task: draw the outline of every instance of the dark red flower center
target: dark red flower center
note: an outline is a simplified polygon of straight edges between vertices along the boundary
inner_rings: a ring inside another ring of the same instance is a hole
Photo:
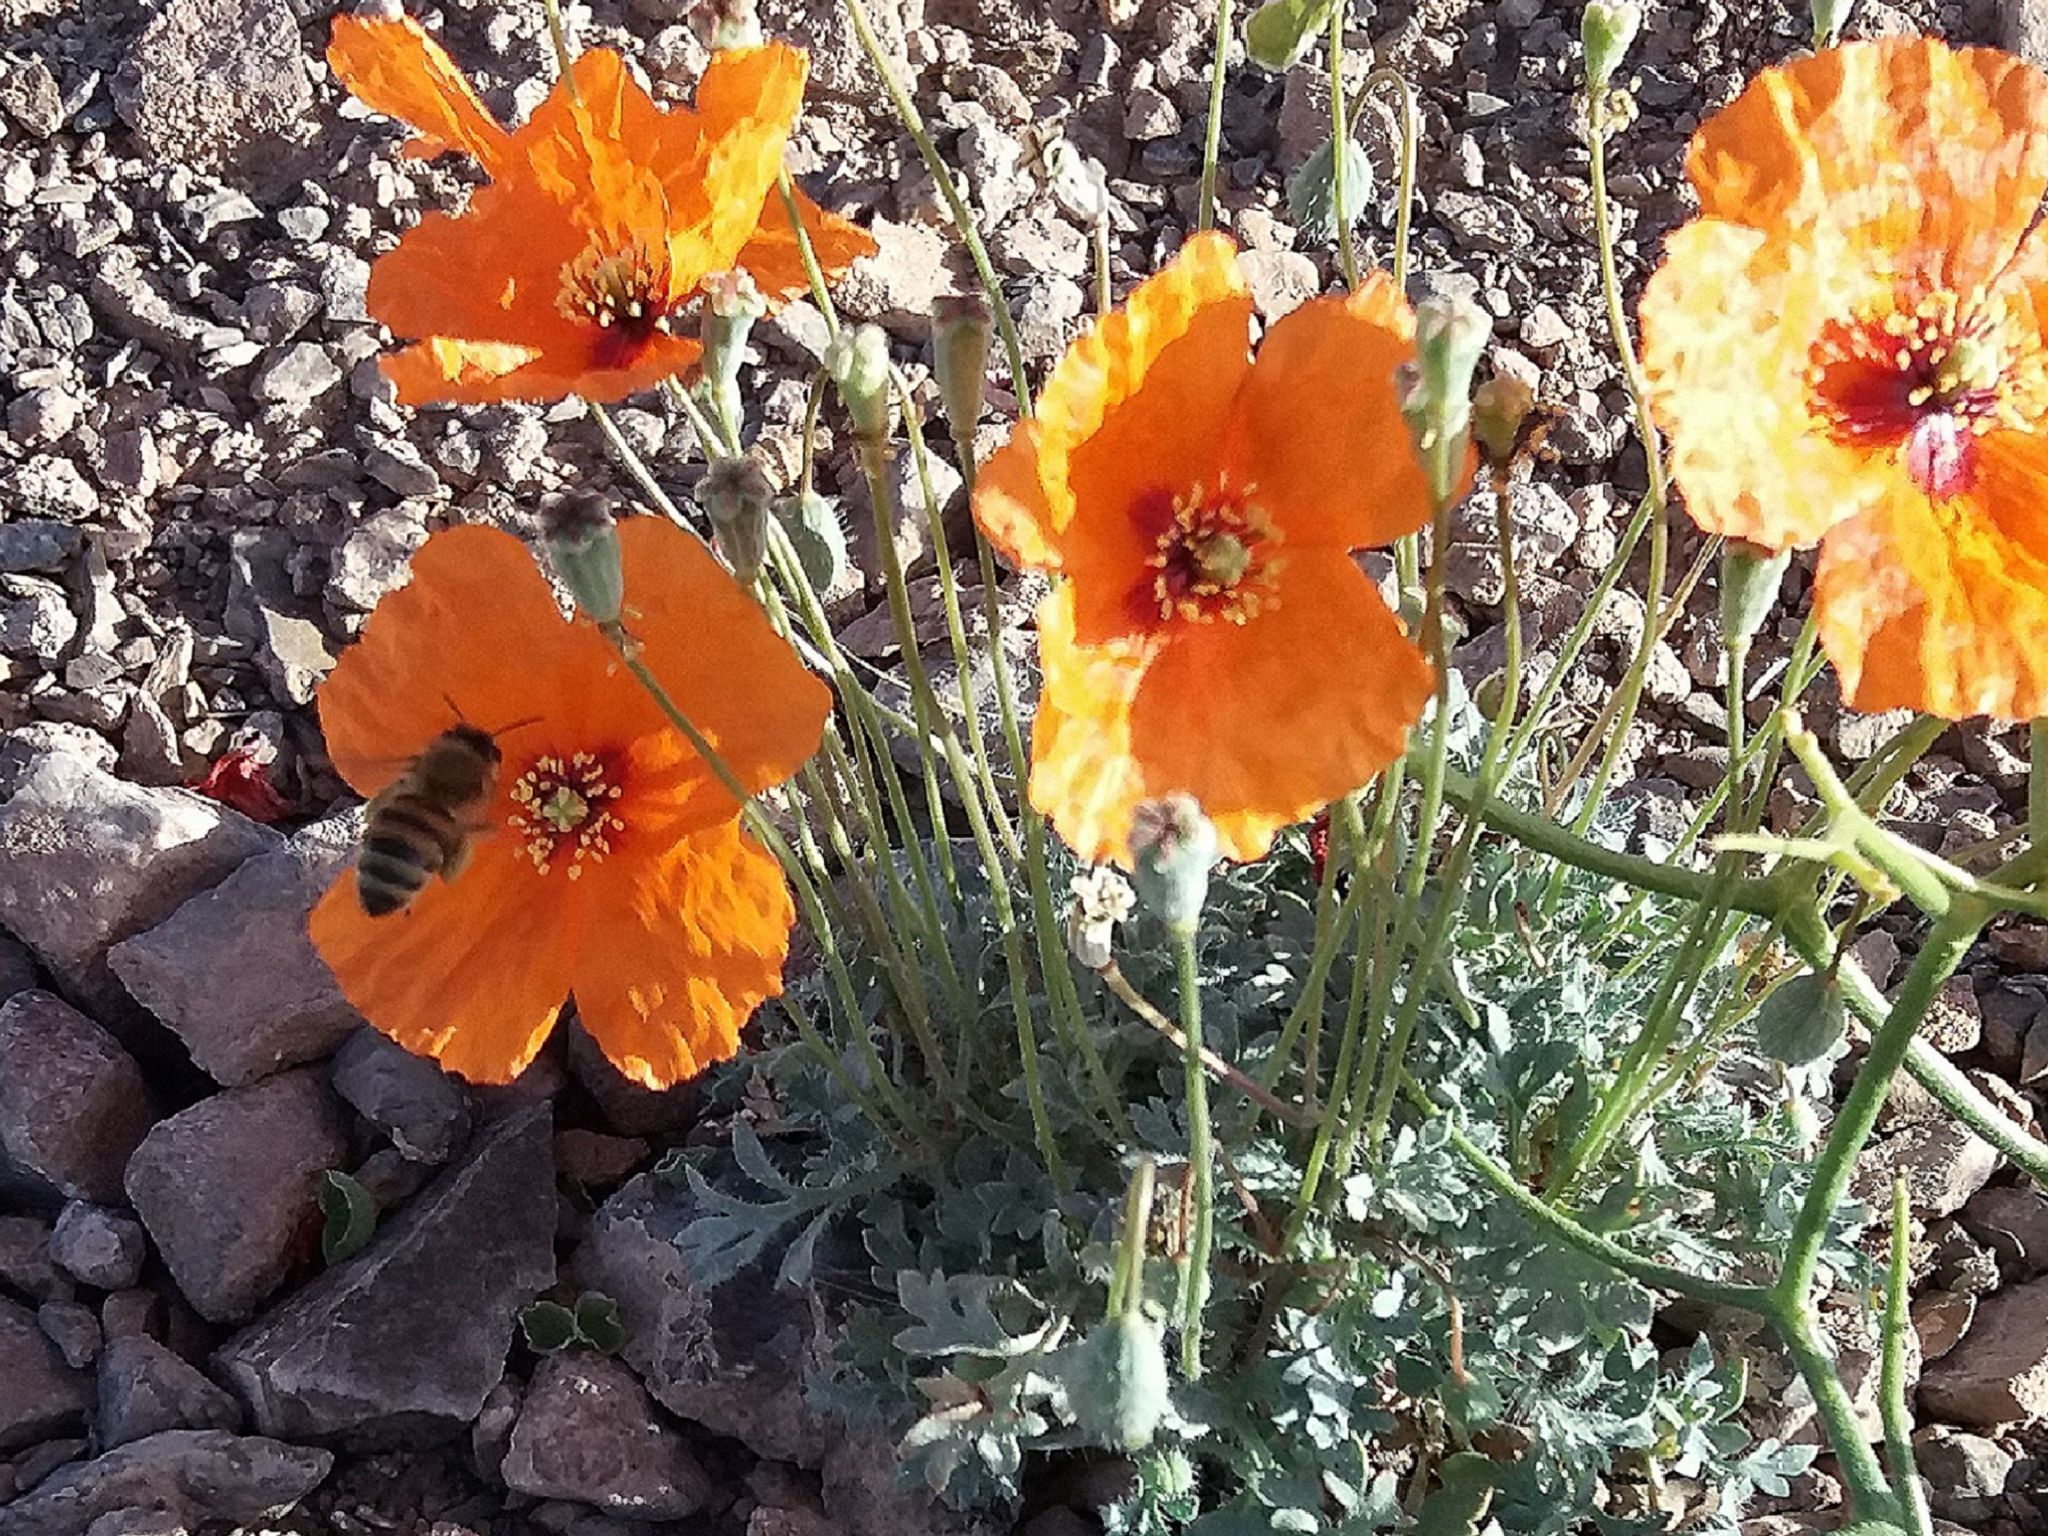
[[[1933,290],[1909,302],[1905,297],[1826,326],[1811,351],[1806,378],[1813,413],[1837,441],[1847,445],[1903,450],[1905,467],[1915,484],[1935,500],[1966,494],[1975,487],[1980,469],[1979,437],[2006,420],[2010,348],[2003,314],[1993,305],[1966,305],[1952,290]]]
[[[1143,495],[1132,513],[1155,546],[1146,563],[1151,576],[1133,595],[1133,606],[1159,619],[1243,624],[1275,601],[1271,583],[1281,564],[1276,552],[1282,537],[1264,511],[1252,500],[1253,486],[1234,487],[1223,477],[1211,491],[1198,483],[1178,496],[1160,487]]]
[[[651,251],[635,236],[619,244],[594,243],[563,269],[559,310],[572,321],[596,327],[592,357],[598,368],[624,369],[636,362],[655,338],[668,333],[680,299],[673,293],[666,254]]]
[[[585,866],[601,862],[613,849],[613,839],[627,827],[619,812],[623,775],[608,753],[579,752],[566,756],[539,756],[514,782],[509,793],[514,806],[508,824],[537,873],[545,875],[559,865],[565,868],[568,880],[577,880]]]

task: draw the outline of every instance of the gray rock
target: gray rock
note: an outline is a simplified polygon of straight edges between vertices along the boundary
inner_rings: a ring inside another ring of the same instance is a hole
[[[1985,1188],[1972,1197],[1960,1213],[1960,1220],[1971,1231],[1984,1239],[1999,1255],[2005,1267],[2021,1279],[2031,1279],[2048,1271],[2048,1200],[2031,1186]]]
[[[400,586],[408,576],[410,556],[428,536],[425,521],[416,508],[401,506],[371,516],[351,532],[333,558],[325,595],[337,608],[369,613],[388,592]]]
[[[625,1333],[624,1356],[659,1402],[679,1417],[740,1441],[761,1457],[815,1467],[838,1427],[810,1407],[803,1392],[805,1362],[815,1344],[810,1310],[801,1298],[773,1288],[771,1268],[751,1278],[741,1277],[707,1294],[695,1286],[674,1238],[697,1212],[687,1188],[648,1173],[631,1180],[596,1212],[570,1266],[577,1285],[602,1292],[618,1301]]]
[[[1994,1175],[2002,1161],[1999,1153],[1960,1124],[1945,1119],[1912,1124],[1872,1144],[1860,1155],[1851,1188],[1852,1196],[1875,1209],[1889,1209],[1893,1170],[1905,1170],[1914,1211],[1924,1216],[1946,1216],[1962,1208]]]
[[[82,1428],[90,1401],[88,1377],[65,1363],[58,1349],[40,1327],[34,1314],[13,1302],[0,1297],[0,1357],[8,1367],[0,1372],[0,1455]],[[5,1509],[0,1507],[0,1521],[4,1521]]]
[[[500,1471],[508,1488],[538,1497],[576,1500],[612,1514],[647,1520],[674,1520],[694,1514],[709,1501],[710,1480],[680,1432],[666,1421],[630,1369],[614,1360],[592,1354],[559,1354],[543,1358],[530,1383]]]
[[[2009,1422],[2038,1420],[2048,1415],[2048,1280],[2037,1280],[1996,1293],[1983,1301],[1971,1330],[1952,1351],[1928,1367],[1920,1382],[1921,1402],[1928,1411],[1949,1423],[1976,1428],[1988,1428]]]
[[[93,1309],[76,1301],[54,1300],[44,1302],[37,1310],[37,1321],[45,1335],[55,1345],[66,1364],[76,1370],[87,1370],[99,1356],[102,1342],[99,1321]]]
[[[134,1286],[139,1281],[146,1255],[146,1239],[141,1225],[128,1213],[99,1204],[74,1200],[59,1214],[50,1238],[50,1255],[54,1263],[83,1284],[112,1292]]]
[[[118,997],[118,986],[105,966],[105,953],[113,944],[162,920],[197,891],[213,885],[252,855],[280,845],[280,836],[210,799],[179,789],[150,789],[123,783],[72,751],[35,752],[13,780],[12,795],[0,804],[0,925],[29,946],[68,987],[88,997]]]
[[[662,1091],[636,1083],[620,1072],[577,1019],[566,1030],[568,1071],[597,1102],[609,1127],[625,1135],[660,1135],[681,1132],[696,1123],[703,1097],[695,1081],[685,1081]]]
[[[441,484],[438,474],[414,448],[400,440],[373,448],[363,456],[362,469],[369,477],[402,496],[421,497],[430,496],[439,491]]]
[[[149,497],[160,484],[161,464],[154,435],[147,427],[135,425],[112,432],[106,437],[97,476],[106,488],[140,497]]]
[[[1298,252],[1253,250],[1240,253],[1240,268],[1251,291],[1257,313],[1269,324],[1295,309],[1320,291],[1321,277],[1314,260]]]
[[[290,283],[266,282],[252,285],[243,302],[244,322],[251,336],[261,343],[272,344],[281,342],[296,334],[320,312],[321,303],[318,295],[309,289]]]
[[[922,1487],[905,1488],[900,1478],[901,1459],[893,1438],[839,1429],[824,1447],[820,1474],[823,1508],[830,1521],[848,1536],[962,1536],[971,1532],[991,1533],[1009,1528],[1010,1522],[1001,1518],[957,1512]]]
[[[0,513],[14,518],[46,518],[77,522],[95,515],[101,499],[70,459],[52,453],[33,457],[0,475]]]
[[[38,973],[34,958],[27,948],[9,935],[0,932],[0,1004],[22,992],[34,989],[38,984]]]
[[[27,1494],[0,1508],[0,1536],[106,1536],[94,1523],[118,1512],[158,1512],[185,1524],[247,1525],[286,1511],[324,1480],[334,1461],[330,1452],[214,1430],[171,1430],[115,1448],[93,1460],[57,1471]],[[123,1532],[149,1529],[132,1518],[118,1524]]]
[[[57,386],[48,385],[26,391],[10,404],[7,415],[9,433],[17,442],[30,447],[51,443],[65,436],[77,421],[80,409],[77,397]]]
[[[34,138],[47,139],[57,132],[64,120],[61,90],[49,67],[40,59],[32,56],[0,63],[0,107]]]
[[[137,38],[110,85],[116,111],[132,126],[147,149],[159,158],[205,164],[267,141],[303,133],[311,118],[312,95],[295,18],[282,0],[167,0]]]
[[[50,1226],[39,1218],[28,1216],[0,1216],[0,1284],[38,1301],[63,1297],[71,1294],[71,1287],[55,1268],[49,1250]]]
[[[402,1444],[458,1433],[476,1416],[503,1372],[519,1308],[553,1283],[556,1213],[548,1104],[514,1111],[483,1134],[463,1161],[443,1174],[382,1228],[364,1251],[318,1278],[220,1349],[215,1361],[219,1375],[252,1409],[256,1425],[267,1434],[368,1444]]]
[[[51,664],[58,660],[77,634],[78,624],[62,586],[32,576],[0,575],[0,654]]]
[[[99,1445],[108,1449],[168,1430],[189,1429],[239,1431],[243,1417],[241,1404],[180,1356],[144,1333],[111,1340],[102,1356],[96,1382],[95,1429]]]
[[[345,1163],[349,1144],[341,1110],[317,1069],[301,1068],[246,1087],[227,1089],[158,1124],[137,1148],[126,1173],[127,1193],[181,1291],[198,1313],[212,1322],[244,1320],[284,1281],[304,1236],[319,1220],[317,1194],[320,1173]]]
[[[287,529],[249,529],[236,532],[230,540],[230,576],[226,624],[229,634],[253,647],[258,668],[278,696],[296,705],[310,702],[314,688],[334,664],[321,628],[319,604],[298,594],[292,579],[290,561],[293,541]]]
[[[162,923],[113,947],[107,963],[133,996],[182,1038],[196,1063],[223,1085],[250,1083],[286,1067],[323,1058],[362,1023],[342,995],[306,933],[306,916],[327,886],[346,868],[352,855],[356,824],[354,818],[339,818],[303,829],[283,845],[248,860],[217,885],[188,901]]]
[[[1934,1513],[1961,1521],[1982,1522],[1999,1510],[2017,1459],[1993,1440],[1943,1425],[1928,1425],[1914,1435],[1914,1462],[1928,1489]]]
[[[344,373],[324,348],[314,342],[298,342],[272,354],[257,373],[251,385],[251,393],[255,399],[266,403],[299,406],[308,404],[341,382]]]
[[[2040,67],[2048,68],[2048,4],[2041,0],[1999,0],[1997,8],[2000,24],[2000,41],[2007,50]]]
[[[149,1129],[153,1118],[147,1089],[137,1064],[104,1029],[51,993],[28,990],[0,1005],[0,1151],[8,1162],[71,1198],[113,1203],[121,1198],[123,1168]]]
[[[433,1164],[445,1163],[468,1138],[473,1118],[473,1100],[466,1086],[431,1059],[415,1055],[367,1025],[345,1040],[332,1066],[333,1088],[366,1119],[390,1136],[397,1150],[411,1160]]]

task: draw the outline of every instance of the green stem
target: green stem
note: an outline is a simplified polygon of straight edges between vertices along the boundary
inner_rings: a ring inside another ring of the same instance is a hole
[[[1384,84],[1393,86],[1399,103],[1400,142],[1393,268],[1395,287],[1405,293],[1410,264],[1412,222],[1421,133],[1420,114],[1414,91],[1402,75],[1390,66],[1375,69],[1351,98],[1347,117],[1355,119],[1373,90]],[[1333,102],[1340,86],[1333,75]],[[1338,149],[1345,148],[1339,138]]]
[[[1861,1427],[1853,1401],[1825,1348],[1812,1309],[1804,1304],[1787,1306],[1775,1297],[1762,1309],[1809,1388],[1829,1446],[1834,1451],[1848,1496],[1851,1518],[1898,1522],[1897,1503]]]
[[[1347,289],[1355,289],[1360,281],[1347,193],[1347,163],[1349,156],[1349,129],[1343,72],[1345,54],[1344,33],[1348,5],[1338,4],[1331,7],[1327,42],[1329,87],[1331,99],[1333,154],[1333,174],[1332,187],[1338,223],[1338,251]]]
[[[1208,1268],[1213,1237],[1213,1186],[1214,1164],[1206,1074],[1202,1058],[1202,1025],[1199,969],[1195,927],[1190,925],[1174,929],[1180,998],[1182,1032],[1185,1038],[1184,1071],[1193,1215],[1181,1296],[1181,1346],[1183,1375],[1192,1382],[1202,1376],[1202,1320],[1209,1290]]]
[[[1140,1156],[1128,1185],[1119,1232],[1115,1263],[1109,1290],[1106,1315],[1114,1318],[1137,1315],[1143,1298],[1143,1268],[1154,1198],[1156,1163],[1150,1155]]]
[[[1216,184],[1221,142],[1221,120],[1225,92],[1226,70],[1231,37],[1233,7],[1230,0],[1217,0],[1210,88],[1199,199],[1198,230],[1208,230],[1215,225]]]
[[[828,339],[836,337],[839,329],[838,315],[830,295],[808,231],[803,224],[792,179],[786,167],[778,170],[778,192],[790,224],[813,300],[824,318]]]
[[[1931,1536],[1931,1520],[1924,1487],[1916,1471],[1906,1376],[1906,1337],[1913,1325],[1910,1314],[1910,1206],[1908,1181],[1902,1169],[1894,1175],[1890,1234],[1891,1238],[1883,1322],[1880,1398],[1887,1458],[1894,1492],[1906,1515],[1909,1536]]]

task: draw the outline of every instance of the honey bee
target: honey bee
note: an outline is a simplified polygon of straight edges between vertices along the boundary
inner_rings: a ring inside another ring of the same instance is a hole
[[[438,735],[393,782],[369,801],[356,867],[357,892],[364,912],[374,918],[406,910],[433,876],[452,881],[468,863],[472,840],[481,829],[481,817],[493,794],[502,755],[492,734],[462,722]]]

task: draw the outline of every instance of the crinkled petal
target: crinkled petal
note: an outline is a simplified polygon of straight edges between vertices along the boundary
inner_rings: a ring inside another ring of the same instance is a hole
[[[631,888],[605,904],[576,965],[573,985],[580,1019],[615,1066],[626,1076],[652,1089],[669,1087],[736,1053],[740,1029],[763,1000],[778,994],[795,911],[779,865],[730,818],[676,841],[658,862],[637,871]]]
[[[1674,232],[1640,303],[1644,371],[1654,414],[1669,438],[1668,462],[1691,518],[1706,530],[1774,549],[1810,546],[1835,524],[1884,498],[1901,475],[1886,453],[1843,447],[1832,439],[1812,411],[1806,379],[1813,344],[1828,323],[1853,313],[1870,278],[1849,263],[1838,242],[1816,234],[1814,246],[1788,257],[1753,229],[1704,218]]]
[[[779,190],[770,188],[758,226],[739,253],[736,264],[746,271],[771,304],[779,304],[809,290],[808,275]],[[860,226],[819,206],[798,188],[794,198],[821,272],[828,282],[842,275],[856,261],[879,250],[871,236]]]
[[[1037,622],[1043,680],[1033,722],[1029,800],[1081,859],[1091,862],[1117,861],[1128,865],[1127,850],[1132,811],[1148,794],[1145,775],[1132,750],[1130,708],[1156,645],[1142,639],[1121,639],[1094,646],[1076,642],[1072,585],[1062,582],[1040,605]]]
[[[1180,628],[1147,670],[1132,705],[1129,731],[1151,795],[1180,789],[1194,795],[1215,825],[1224,856],[1244,861],[1265,855],[1276,832],[1363,785],[1400,755],[1433,687],[1431,668],[1362,571],[1346,554],[1317,549],[1293,554],[1279,573],[1274,603],[1245,625],[1214,624]]]
[[[373,110],[412,126],[420,136],[406,147],[409,154],[428,158],[454,149],[474,156],[489,176],[499,176],[506,168],[510,136],[483,106],[470,82],[439,42],[416,20],[408,16],[390,19],[341,14],[334,19],[327,59],[342,85]]]
[[[1387,273],[1376,271],[1348,298],[1313,299],[1277,321],[1265,336],[1232,409],[1228,456],[1237,473],[1254,485],[1253,500],[1271,516],[1290,547],[1353,548],[1385,544],[1427,524],[1431,505],[1427,479],[1398,403],[1394,370],[1415,359],[1413,312]]]
[[[2048,76],[2016,57],[1988,49],[1956,50],[1930,38],[1896,37],[1847,44],[1759,73],[1734,103],[1708,120],[1695,137],[1687,165],[1705,215],[1780,233],[1818,220],[1852,232],[1880,263],[1932,279],[1936,286],[1975,287],[2002,267],[2035,217],[2048,186]]]
[[[562,313],[565,268],[586,248],[587,237],[560,203],[536,191],[528,182],[508,179],[479,189],[461,216],[430,212],[389,251],[373,263],[367,291],[369,312],[403,340],[437,337],[528,346],[537,352],[581,356],[588,354],[590,328]]]
[[[715,53],[698,85],[695,110],[703,135],[701,156],[688,175],[669,179],[668,191],[680,235],[671,239],[675,261],[703,276],[745,265],[744,251],[769,216],[782,210],[767,207],[800,106],[809,64],[804,51],[779,42]]]
[[[973,505],[975,519],[993,547],[1015,566],[1057,570],[1062,566],[1055,531],[1055,517],[1043,467],[1041,426],[1029,417],[1016,423],[1008,439],[982,466],[976,478]]]
[[[1841,677],[1843,694],[1856,709],[1874,712],[1906,707],[1954,720],[1983,714],[2010,721],[2048,716],[2048,532],[2040,513],[2048,498],[2048,444],[2038,437],[2003,432],[1984,439],[1983,478],[1975,494],[1936,505],[1903,479],[1899,493],[1830,531],[1822,546],[1815,598],[1822,642]]]
[[[511,344],[435,337],[385,355],[380,367],[395,386],[400,403],[416,406],[431,403],[464,404],[557,400],[572,394],[601,403],[617,402],[687,371],[701,356],[701,345],[693,338],[660,335],[650,339],[626,368],[604,366],[583,349],[567,357]]]
[[[309,917],[309,932],[348,1001],[374,1026],[407,1048],[476,1083],[506,1083],[519,1076],[544,1044],[568,995],[575,942],[551,902],[534,899],[541,892],[531,867],[501,835],[478,840],[471,861],[454,881],[432,881],[405,911],[372,919],[361,908],[352,867],[329,888]]]

